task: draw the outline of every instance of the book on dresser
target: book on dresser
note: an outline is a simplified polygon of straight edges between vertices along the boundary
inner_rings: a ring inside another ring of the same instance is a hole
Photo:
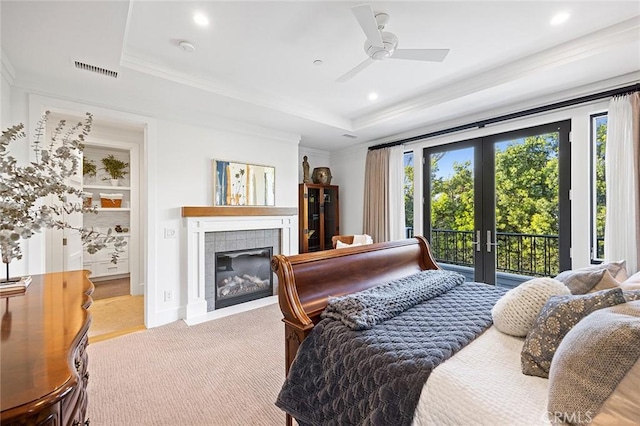
[[[0,282],[0,296],[19,294],[25,293],[27,288],[32,280],[30,276],[25,276],[4,282]]]

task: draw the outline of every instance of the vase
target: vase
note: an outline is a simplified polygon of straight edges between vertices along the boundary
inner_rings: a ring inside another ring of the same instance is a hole
[[[313,169],[312,175],[312,179],[314,183],[324,185],[330,185],[332,177],[331,172],[329,167],[318,167]]]
[[[112,186],[118,186],[119,184],[119,180],[117,179],[110,179],[111,185]]]

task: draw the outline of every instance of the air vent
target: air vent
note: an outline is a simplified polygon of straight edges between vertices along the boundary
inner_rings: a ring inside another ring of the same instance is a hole
[[[118,78],[118,72],[110,70],[81,62],[75,60],[75,66],[76,68],[96,73],[106,76],[114,78]]]
[[[346,134],[346,133],[342,135],[344,137],[354,139],[358,137],[356,135]]]

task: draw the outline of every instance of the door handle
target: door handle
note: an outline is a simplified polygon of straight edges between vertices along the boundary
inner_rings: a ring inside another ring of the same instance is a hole
[[[474,245],[476,249],[476,251],[480,252],[481,250],[481,242],[480,240],[481,232],[482,231],[478,230],[476,232],[476,240],[474,241],[472,241],[472,245]]]
[[[492,246],[498,246],[498,242],[491,242],[491,233],[492,233],[489,229],[487,232],[487,236],[486,249],[488,253],[491,253],[492,249]]]

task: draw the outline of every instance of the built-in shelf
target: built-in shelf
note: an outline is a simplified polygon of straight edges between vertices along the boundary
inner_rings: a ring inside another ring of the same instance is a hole
[[[83,185],[83,189],[105,190],[114,191],[120,190],[124,190],[126,191],[131,190],[131,188],[127,186],[128,187],[122,186],[101,185]]]
[[[96,211],[104,212],[105,211],[127,211],[131,211],[131,208],[116,208],[118,207],[106,208],[99,207],[95,209],[97,210]]]

